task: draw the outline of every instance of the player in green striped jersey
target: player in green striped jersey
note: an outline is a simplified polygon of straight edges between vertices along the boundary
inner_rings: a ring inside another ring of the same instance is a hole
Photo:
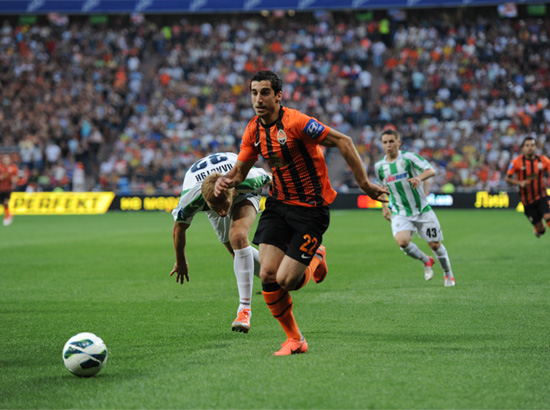
[[[393,236],[403,252],[407,255],[424,263],[425,280],[430,280],[433,276],[434,259],[425,254],[412,240],[415,232],[428,243],[444,271],[444,286],[454,286],[455,282],[446,248],[442,243],[443,235],[438,218],[428,202],[423,181],[435,175],[435,171],[428,161],[413,152],[400,151],[401,142],[399,133],[395,130],[388,128],[382,132],[381,140],[386,156],[375,164],[375,170],[379,181],[389,188],[391,208],[386,203],[382,202],[383,216],[391,222]]]
[[[179,203],[172,213],[174,219],[173,238],[176,261],[170,275],[176,274],[176,281],[183,284],[184,280],[189,281],[189,275],[187,259],[185,254],[186,232],[197,213],[204,211],[219,239],[234,257],[234,270],[237,281],[240,302],[236,318],[232,325],[232,330],[247,333],[250,328],[252,284],[254,274],[259,277],[259,259],[258,250],[250,245],[248,237],[260,208],[261,190],[271,184],[271,176],[262,169],[253,167],[242,182],[233,189],[228,191],[214,202],[208,202],[207,198],[213,198],[204,189],[212,190],[217,177],[230,171],[236,163],[237,155],[228,151],[209,155],[195,162],[185,174]]]

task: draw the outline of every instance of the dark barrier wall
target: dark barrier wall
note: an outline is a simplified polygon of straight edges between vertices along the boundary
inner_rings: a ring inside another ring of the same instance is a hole
[[[503,192],[495,194],[483,191],[471,193],[436,194],[432,193],[428,195],[428,202],[435,208],[470,209],[516,209],[520,204],[519,193],[509,193]],[[363,194],[339,194],[331,207],[333,209],[360,209],[381,208],[381,204],[377,201],[375,201]]]
[[[10,199],[10,207],[15,215],[43,215],[100,214],[110,211],[165,211],[169,212],[176,207],[179,200],[178,196],[146,195],[130,195],[126,196],[116,195],[112,192],[48,192],[32,193],[14,192]],[[436,208],[463,209],[516,209],[523,212],[523,207],[520,202],[518,193],[509,193],[503,192],[495,194],[483,191],[472,193],[437,194],[431,193],[428,197],[430,204]],[[365,195],[357,193],[338,194],[330,209],[381,209],[381,204]],[[0,215],[4,207],[0,205]]]
[[[431,193],[428,197],[430,204],[436,208],[469,209],[517,209],[519,204],[521,211],[524,211],[520,202],[519,194],[502,192],[495,194],[483,191],[472,193],[436,194]],[[133,196],[116,196],[108,210],[137,211],[151,211],[168,209],[172,210],[177,204],[179,197],[164,196],[152,196],[137,195]],[[381,204],[377,201],[375,201],[363,194],[349,194],[339,194],[334,202],[331,206],[331,209],[381,209]]]
[[[95,14],[99,13],[112,14],[135,13],[193,13],[216,12],[258,12],[264,10],[292,10],[303,11],[324,10],[410,8],[475,6],[496,5],[503,2],[491,0],[331,0],[0,0],[0,14],[43,14],[53,12],[69,14]],[[530,0],[529,3],[544,3],[546,0]],[[523,1],[513,0],[510,3],[523,3]]]

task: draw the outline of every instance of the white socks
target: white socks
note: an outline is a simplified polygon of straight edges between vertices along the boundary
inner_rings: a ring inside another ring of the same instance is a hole
[[[449,259],[447,251],[444,245],[440,243],[440,246],[438,250],[434,252],[434,253],[438,260],[441,266],[444,271],[446,276],[454,277],[453,276],[451,269],[450,259]]]
[[[429,257],[424,253],[423,253],[417,245],[411,241],[408,246],[404,248],[403,247],[399,248],[407,255],[415,259],[421,260],[421,261],[425,263],[429,261]]]
[[[251,246],[245,249],[251,249],[254,260],[254,276],[258,277],[259,279],[260,275],[260,268],[259,255],[259,251],[255,248]]]
[[[254,250],[258,254],[257,250],[251,246],[246,247],[246,248],[238,250],[234,250],[235,257],[234,258],[234,270],[237,282],[239,297],[240,302],[238,312],[244,309],[250,309],[253,283],[253,277],[255,269]]]

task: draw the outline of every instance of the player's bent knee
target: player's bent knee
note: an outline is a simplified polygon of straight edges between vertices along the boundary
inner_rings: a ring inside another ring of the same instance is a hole
[[[243,234],[239,232],[231,234],[230,235],[230,242],[233,249],[243,249],[249,246],[250,245],[249,241],[248,234]]]
[[[294,290],[295,289],[297,284],[296,281],[292,281],[287,278],[286,279],[280,280],[277,281],[280,287],[288,291]]]
[[[410,243],[410,240],[396,240],[397,243],[400,248],[403,249],[408,247]]]
[[[260,273],[260,278],[263,284],[264,283],[271,283],[276,282],[276,274],[274,274],[264,270],[261,270]]]

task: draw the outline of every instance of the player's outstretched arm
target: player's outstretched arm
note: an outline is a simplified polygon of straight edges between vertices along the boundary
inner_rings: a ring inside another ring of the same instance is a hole
[[[435,175],[435,170],[431,168],[425,170],[420,174],[414,177],[409,179],[408,181],[411,185],[412,188],[417,189],[423,181],[427,180]]]
[[[176,261],[172,270],[170,273],[170,277],[176,274],[176,282],[184,283],[184,278],[187,282],[189,281],[188,270],[188,265],[185,254],[186,235],[186,231],[190,225],[185,223],[175,222],[173,230],[173,239]]]
[[[216,182],[214,188],[214,195],[217,197],[223,192],[238,185],[243,181],[244,181],[250,170],[254,164],[254,161],[242,162],[244,161],[237,160],[234,167],[223,177],[219,178]]]
[[[381,202],[389,202],[383,194],[389,195],[388,189],[370,182],[367,174],[360,157],[351,138],[348,136],[336,130],[331,128],[327,135],[321,144],[328,147],[332,147],[336,146],[340,151],[342,155],[351,169],[357,182],[362,190],[370,197]]]
[[[524,188],[531,182],[528,180],[521,180],[517,178],[516,178],[512,175],[507,175],[505,178],[505,180],[508,184],[518,186],[522,188]]]
[[[386,200],[386,201],[382,203],[382,213],[385,219],[389,221],[391,221],[392,214],[391,210],[386,202],[387,202],[387,198],[386,194],[384,194],[380,196],[379,200],[382,202],[382,200]]]

